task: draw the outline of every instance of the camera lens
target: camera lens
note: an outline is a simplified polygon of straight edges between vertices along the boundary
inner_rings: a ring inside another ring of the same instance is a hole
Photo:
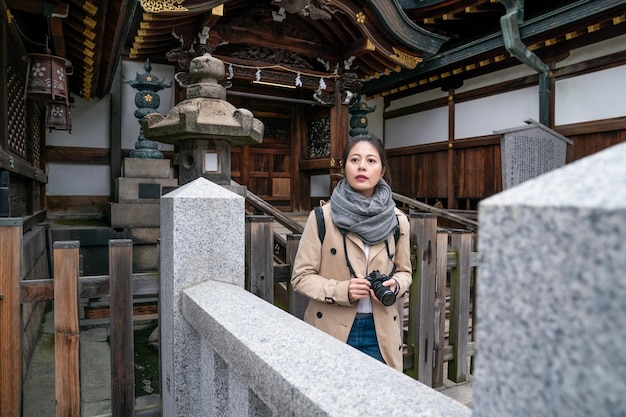
[[[381,285],[380,291],[377,291],[376,294],[377,297],[382,304],[386,306],[390,306],[394,304],[396,300],[396,297],[394,293],[386,287],[385,287]]]

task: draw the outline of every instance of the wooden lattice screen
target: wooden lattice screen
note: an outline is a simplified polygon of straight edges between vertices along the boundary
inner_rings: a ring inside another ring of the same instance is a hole
[[[0,114],[0,123],[6,127],[6,136],[0,139],[0,170],[9,172],[9,217],[24,217],[39,213],[38,216],[46,215],[41,210],[45,208],[45,190],[47,179],[45,172],[45,133],[43,104],[27,98],[25,94],[25,77],[23,73],[24,69],[19,63],[12,59],[15,54],[7,54],[9,60],[0,66],[4,71],[1,78],[6,92],[4,106],[6,111]]]
[[[7,89],[8,113],[7,117],[8,127],[8,148],[10,152],[27,160],[27,154],[26,103],[24,96],[24,84],[12,65],[7,66]]]

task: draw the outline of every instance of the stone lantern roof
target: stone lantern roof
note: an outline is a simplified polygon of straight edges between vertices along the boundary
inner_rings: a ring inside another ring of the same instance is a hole
[[[252,112],[244,108],[236,108],[225,100],[227,90],[218,82],[224,79],[225,69],[223,62],[207,53],[191,60],[189,72],[191,83],[186,86],[186,94],[187,98],[179,103],[168,112],[166,116],[156,113],[145,116],[142,122],[145,137],[167,143],[176,144],[185,139],[201,139],[224,140],[234,145],[253,144],[262,142],[265,127],[261,121],[253,117]]]

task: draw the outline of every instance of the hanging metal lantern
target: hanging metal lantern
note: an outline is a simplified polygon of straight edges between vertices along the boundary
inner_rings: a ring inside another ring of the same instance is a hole
[[[28,59],[25,95],[35,100],[56,101],[62,101],[69,106],[69,92],[67,76],[67,70],[72,65],[70,61],[62,57],[41,53],[43,54],[27,54]]]
[[[65,130],[71,133],[71,121],[70,106],[62,102],[48,102],[46,105],[46,121],[45,126],[49,131],[56,130]]]

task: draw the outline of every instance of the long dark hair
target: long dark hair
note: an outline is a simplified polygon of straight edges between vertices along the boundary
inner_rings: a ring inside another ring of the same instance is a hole
[[[368,133],[349,137],[348,142],[344,149],[342,157],[342,167],[346,167],[347,159],[351,150],[358,142],[367,142],[373,145],[377,151],[384,171],[383,178],[391,187],[391,177],[389,172],[385,150],[381,140],[377,136]]]

